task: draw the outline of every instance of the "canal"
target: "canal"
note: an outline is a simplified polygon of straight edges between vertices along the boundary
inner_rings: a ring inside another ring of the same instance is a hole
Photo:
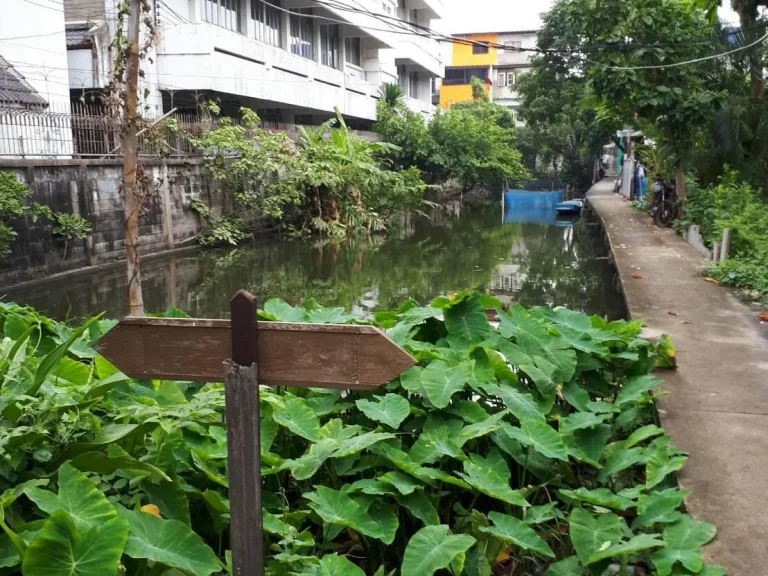
[[[175,306],[197,317],[222,317],[228,314],[228,300],[239,288],[249,289],[261,302],[276,296],[295,304],[308,295],[327,306],[341,306],[364,318],[377,309],[393,309],[409,297],[425,303],[437,296],[466,288],[494,294],[505,303],[518,302],[524,305],[564,306],[613,319],[624,316],[623,299],[615,289],[616,279],[600,224],[587,215],[574,222],[539,223],[517,221],[513,214],[503,222],[498,204],[468,206],[452,203],[429,216],[404,215],[388,235],[351,239],[342,243],[264,238],[234,249],[196,251],[143,261],[143,298],[148,311],[162,311]],[[74,319],[105,311],[108,317],[119,317],[127,312],[127,289],[123,265],[90,273],[4,291],[4,300],[27,304],[56,319]]]

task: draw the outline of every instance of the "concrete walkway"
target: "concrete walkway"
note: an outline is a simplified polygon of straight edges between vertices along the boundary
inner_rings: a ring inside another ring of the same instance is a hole
[[[718,528],[718,538],[704,550],[706,561],[727,567],[731,576],[758,576],[768,574],[768,342],[765,325],[760,324],[757,310],[739,301],[730,290],[708,282],[698,276],[702,263],[701,256],[671,230],[663,230],[653,225],[649,216],[633,208],[619,196],[612,193],[613,182],[603,181],[593,187],[588,196],[590,204],[602,219],[609,237],[632,319],[643,319],[652,330],[670,334],[677,349],[678,370],[663,373],[665,388],[672,393],[658,404],[662,422],[676,445],[691,455],[680,477],[681,486],[693,492],[687,501],[688,510],[694,517],[714,522]],[[632,278],[633,271],[645,275],[645,279]]]

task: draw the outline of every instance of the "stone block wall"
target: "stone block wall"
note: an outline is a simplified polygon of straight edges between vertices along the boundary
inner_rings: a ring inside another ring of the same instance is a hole
[[[0,286],[41,278],[57,273],[111,262],[124,258],[124,218],[122,198],[122,164],[112,160],[0,160],[0,171],[9,171],[32,192],[29,201],[49,205],[53,211],[78,214],[90,222],[92,233],[86,240],[73,240],[66,243],[52,232],[56,224],[42,218],[34,223],[30,216],[12,223],[17,235],[11,247],[11,254],[0,262]],[[150,183],[151,194],[140,220],[140,250],[142,254],[155,253],[182,245],[190,246],[189,240],[201,231],[204,223],[191,208],[191,201],[196,197],[210,205],[215,212],[221,212],[220,195],[215,193],[210,177],[205,173],[200,160],[187,159],[144,164],[145,176]]]

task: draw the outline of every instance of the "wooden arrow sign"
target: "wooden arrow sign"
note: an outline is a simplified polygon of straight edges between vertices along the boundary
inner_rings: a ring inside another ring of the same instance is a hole
[[[415,360],[375,327],[362,325],[333,325],[292,323],[258,322],[259,383],[267,385],[301,386],[363,390],[376,388],[390,381],[415,364]],[[231,357],[232,343],[230,320],[132,317],[126,317],[95,346],[98,351],[124,373],[132,378],[214,382],[223,382],[227,371],[225,363]]]

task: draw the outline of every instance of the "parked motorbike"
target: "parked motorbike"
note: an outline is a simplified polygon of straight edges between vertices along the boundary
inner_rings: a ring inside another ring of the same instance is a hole
[[[658,227],[668,227],[676,217],[678,212],[678,198],[675,184],[667,180],[658,178],[654,181],[653,188],[653,198],[650,209],[650,213]]]

